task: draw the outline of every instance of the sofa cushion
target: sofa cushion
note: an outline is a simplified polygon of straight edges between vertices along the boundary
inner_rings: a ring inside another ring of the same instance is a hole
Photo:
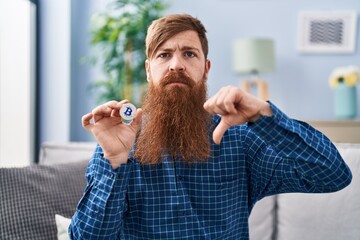
[[[41,145],[39,161],[39,164],[44,165],[50,165],[57,164],[74,162],[86,160],[90,160],[94,151],[96,147],[96,142],[66,142],[62,143],[54,142],[46,142]]]
[[[351,184],[344,189],[338,192],[326,194],[283,194],[278,196],[278,240],[308,240],[318,239],[335,240],[341,239],[354,240],[358,240],[360,235],[360,230],[359,226],[360,220],[360,144],[337,144],[340,153],[352,171],[353,178]]]
[[[55,214],[59,214],[65,217],[70,217],[74,214],[77,204],[81,197],[86,185],[85,177],[85,173],[88,161],[64,164],[49,166],[34,165],[20,168],[0,168],[0,230],[0,239],[6,240],[27,239],[46,240],[57,239],[57,230],[55,220]]]

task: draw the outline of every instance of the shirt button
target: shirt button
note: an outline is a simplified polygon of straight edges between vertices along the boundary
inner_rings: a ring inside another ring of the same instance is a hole
[[[182,176],[178,176],[178,180],[181,181],[183,181],[183,177]]]

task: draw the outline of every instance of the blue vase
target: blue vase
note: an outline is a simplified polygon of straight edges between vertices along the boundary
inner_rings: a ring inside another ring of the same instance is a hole
[[[336,86],[335,91],[335,115],[337,119],[352,119],[356,117],[357,113],[357,97],[356,86],[347,86],[345,83],[341,82]]]

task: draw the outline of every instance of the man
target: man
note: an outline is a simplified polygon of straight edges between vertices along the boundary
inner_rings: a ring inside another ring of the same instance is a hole
[[[351,182],[351,173],[334,146],[326,137],[305,123],[290,119],[270,102],[265,102],[235,87],[225,87],[206,101],[206,82],[211,65],[207,58],[208,44],[204,27],[198,19],[188,15],[170,15],[155,21],[149,27],[146,42],[146,66],[149,88],[144,104],[130,125],[122,123],[118,111],[127,101],[111,101],[97,107],[82,118],[83,127],[92,132],[99,144],[89,165],[86,175],[88,185],[73,217],[69,232],[71,239],[249,239],[248,218],[255,203],[266,196],[286,192],[330,192],[342,189]]]

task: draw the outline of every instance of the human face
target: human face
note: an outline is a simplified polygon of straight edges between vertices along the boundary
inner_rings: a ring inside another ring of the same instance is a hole
[[[178,33],[162,44],[150,59],[147,59],[145,65],[148,78],[148,81],[153,81],[153,85],[158,85],[163,78],[170,72],[176,71],[180,71],[192,79],[197,83],[207,78],[210,67],[210,61],[205,58],[198,35],[194,30],[189,30]],[[184,85],[181,83],[175,82],[171,84]]]

